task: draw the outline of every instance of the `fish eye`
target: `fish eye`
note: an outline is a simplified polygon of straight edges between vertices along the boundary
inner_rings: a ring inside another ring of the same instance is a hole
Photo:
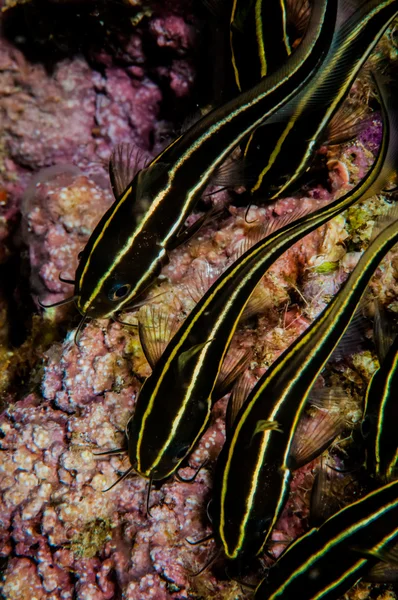
[[[108,294],[108,298],[112,301],[116,301],[125,298],[128,294],[131,288],[132,287],[128,284],[115,284],[110,290]]]

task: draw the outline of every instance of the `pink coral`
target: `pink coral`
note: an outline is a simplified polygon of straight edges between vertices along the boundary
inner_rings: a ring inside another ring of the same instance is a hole
[[[14,543],[18,551],[5,572],[3,591],[11,589],[15,570],[38,581],[43,580],[42,593],[51,598],[61,586],[66,599],[72,592],[79,598],[112,598],[119,588],[127,598],[191,598],[197,584],[190,578],[214,551],[214,547],[190,547],[184,538],[201,539],[208,531],[204,515],[211,485],[211,470],[203,468],[193,484],[171,480],[152,489],[150,499],[151,517],[145,511],[146,481],[137,477],[127,479],[107,493],[103,493],[128,466],[128,461],[122,457],[96,459],[92,451],[120,446],[127,421],[133,410],[139,384],[134,375],[148,373],[138,342],[137,333],[116,323],[99,321],[87,325],[77,347],[73,342],[73,331],[62,344],[52,346],[47,355],[40,395],[32,395],[8,408],[2,417],[2,470],[3,476],[1,514],[4,530],[3,554],[8,556]],[[324,237],[321,231],[312,234],[306,245],[299,244],[278,261],[264,281],[265,289],[272,283],[275,290],[284,290],[279,298],[274,292],[266,316],[262,317],[256,330],[248,323],[241,328],[235,343],[255,345],[256,366],[253,371],[259,374],[306,327],[307,321],[292,315],[282,324],[276,316],[286,302],[288,289],[301,278],[309,257],[319,252]],[[192,303],[189,285],[194,263],[204,256],[220,270],[232,260],[231,248],[239,244],[250,228],[243,219],[244,211],[240,209],[224,223],[209,226],[183,248],[176,250],[166,271],[172,282],[164,281],[155,293],[166,292],[157,299],[166,306],[172,293],[186,313]],[[80,188],[82,179],[78,175],[69,188],[72,199],[70,204],[59,191],[45,213],[39,201],[40,219],[33,205],[27,214],[30,219],[33,215],[31,247],[35,247],[37,235],[47,236],[53,214],[62,223],[71,240],[82,225],[81,204],[73,201],[73,195]],[[213,464],[224,440],[225,399],[216,404],[211,424],[190,458],[190,466],[183,473],[188,478],[207,459]],[[221,599],[236,584],[217,581],[209,571],[198,580]],[[265,219],[270,209],[253,209],[258,220]],[[47,194],[45,182],[37,195]],[[288,536],[292,531],[293,520],[289,517]],[[303,522],[297,517],[296,534]],[[41,561],[34,562],[40,548]],[[67,202],[68,211],[62,211],[63,202]]]
[[[185,539],[198,540],[212,531],[206,517],[206,506],[211,497],[212,470],[225,438],[226,397],[215,403],[210,424],[181,474],[191,478],[205,460],[209,461],[191,484],[171,479],[152,488],[149,503],[151,515],[146,514],[147,481],[131,476],[104,493],[129,466],[126,456],[96,457],[94,452],[121,446],[142,380],[150,371],[139,344],[136,328],[102,320],[87,324],[76,346],[72,328],[62,342],[50,343],[44,356],[39,355],[30,393],[23,392],[0,416],[0,555],[8,560],[0,586],[3,596],[12,600],[31,598],[54,600],[74,598],[104,600],[122,596],[130,600],[245,597],[238,584],[207,570],[196,578],[192,577],[216,551],[213,543],[190,546]],[[112,29],[109,44],[54,61],[52,73],[28,59],[8,41],[0,39],[0,217],[0,263],[19,250],[10,240],[21,211],[23,224],[21,238],[28,249],[31,293],[49,303],[74,293],[57,276],[73,279],[78,253],[112,199],[105,166],[114,145],[125,140],[152,153],[159,150],[170,130],[163,98],[185,99],[192,91],[196,75],[191,51],[199,39],[189,3],[170,0],[147,9],[138,2],[125,0],[135,10],[136,28],[128,32]],[[261,282],[230,349],[249,346],[254,351],[250,368],[253,383],[286,347],[306,328],[330,296],[337,291],[358,256],[339,254],[348,234],[344,219],[335,220],[297,243],[277,262]],[[149,293],[152,302],[185,318],[202,289],[194,290],[207,263],[212,280],[235,259],[254,227],[245,221],[245,209],[229,206],[231,198],[221,191],[205,201],[230,211],[206,226],[184,246],[173,251],[158,283]],[[287,198],[267,207],[252,207],[249,216],[256,226],[301,207],[317,208],[359,180],[368,166],[380,135],[380,123],[375,119],[372,133],[329,157],[337,162],[330,192],[318,185],[304,198]],[[315,468],[314,462],[295,474],[290,499],[274,533],[275,539],[292,539],[307,526],[309,491]],[[396,297],[396,257],[380,269],[374,284],[387,304]],[[337,270],[321,281],[314,273],[322,262],[335,262]],[[147,45],[162,53],[159,64],[152,64]],[[5,355],[8,331],[5,323],[0,339]],[[1,315],[7,316],[7,304],[1,296]],[[136,325],[136,315],[122,316]]]
[[[167,15],[167,16],[155,18],[151,21],[150,30],[155,37],[158,46],[175,50],[180,54],[185,54],[188,49],[194,45],[195,32],[193,27],[188,25],[184,19],[177,15]]]
[[[148,23],[129,28],[111,23],[113,43],[106,44],[99,50],[96,44],[94,31],[79,56],[66,57],[56,60],[58,48],[57,31],[51,32],[51,25],[58,27],[59,23],[47,23],[45,19],[60,18],[49,6],[49,15],[42,17],[28,6],[21,6],[22,11],[26,10],[26,20],[40,41],[41,28],[49,33],[44,42],[49,44],[48,54],[53,62],[51,66],[31,61],[3,35],[0,40],[0,262],[4,262],[12,251],[10,239],[18,222],[18,209],[22,193],[33,171],[58,163],[73,163],[80,166],[86,175],[101,173],[113,147],[119,142],[130,141],[144,149],[158,152],[165,136],[169,134],[170,126],[164,121],[157,121],[164,96],[157,79],[148,67],[148,58],[143,48],[145,37],[153,36],[160,48],[168,47],[170,63],[165,67],[168,75],[162,82],[163,91],[168,85],[177,98],[185,97],[191,92],[194,80],[194,71],[191,61],[196,29],[195,18],[191,15],[183,16],[176,14],[176,6],[171,3],[169,7],[163,6],[155,7],[154,14]],[[94,10],[86,12],[87,28],[101,26],[101,14]],[[13,31],[13,24],[11,38],[25,49],[27,41],[25,31]],[[5,6],[5,25],[13,16],[12,9],[18,2],[2,2]],[[40,21],[30,23],[31,14]],[[124,19],[130,19],[127,6]],[[66,34],[73,38],[73,31]]]
[[[29,247],[30,257],[32,290],[41,296],[41,301],[51,303],[63,297],[58,294],[71,293],[71,286],[63,283],[59,279],[60,274],[67,279],[73,280],[77,264],[77,257],[87,241],[90,233],[101,216],[111,203],[112,197],[109,187],[105,190],[82,174],[76,167],[63,167],[59,166],[41,170],[31,182],[24,194],[21,209],[24,219],[24,235]]]

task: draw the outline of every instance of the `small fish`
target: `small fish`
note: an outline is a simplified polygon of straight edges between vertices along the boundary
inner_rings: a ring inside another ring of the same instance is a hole
[[[234,423],[234,427],[219,457],[214,478],[215,484],[211,511],[215,537],[222,544],[226,557],[232,560],[261,552],[280,514],[288,495],[292,470],[300,466],[300,456],[293,456],[291,449],[297,427],[311,388],[323,367],[350,323],[360,299],[380,261],[398,240],[398,221],[384,229],[363,255],[344,287],[315,321],[277,360],[259,381],[248,397]],[[395,136],[391,136],[389,171],[391,175],[397,151],[395,143]],[[264,427],[258,430],[259,423],[275,423],[274,427]],[[385,181],[379,180],[379,192],[383,189]]]
[[[291,600],[295,599],[306,600],[338,600],[359,580],[368,574],[375,565],[379,564],[382,557],[388,557],[388,550],[398,538],[398,482],[393,482],[380,488],[336,513],[318,528],[314,528],[292,543],[269,571],[268,576],[258,586],[254,596],[254,600]]]
[[[305,39],[286,67],[221,107],[210,112],[171,144],[129,183],[124,181],[125,189],[119,189],[116,202],[104,215],[92,234],[82,254],[76,273],[75,294],[77,308],[84,317],[98,318],[111,316],[115,312],[131,305],[137,298],[156,278],[167,259],[168,252],[187,238],[184,223],[211,179],[232,151],[250,132],[292,98],[314,72],[330,44],[336,22],[337,0],[319,0],[314,8]]]
[[[322,66],[303,91],[279,113],[276,118],[280,120],[280,116],[285,110],[287,119],[285,123],[269,121],[251,134],[244,149],[244,162],[247,166],[248,181],[255,181],[251,186],[251,194],[265,196],[270,200],[287,194],[300,187],[309,168],[315,152],[321,142],[338,143],[356,133],[363,113],[363,107],[351,107],[349,111],[342,104],[361,68],[398,11],[398,0],[369,0],[359,6],[341,27],[336,28],[332,43]],[[246,44],[242,49],[242,53],[246,56],[248,49]],[[256,64],[257,56],[253,51],[252,63]],[[273,3],[265,3],[268,8]],[[235,48],[235,56],[238,52],[239,48]],[[254,12],[254,4],[250,9]],[[259,70],[258,77],[262,76]]]
[[[357,187],[329,205],[292,223],[287,224],[258,242],[229,267],[206,292],[164,349],[158,345],[158,331],[164,328],[164,322],[147,327],[141,342],[154,371],[143,384],[137,399],[135,412],[127,426],[128,448],[131,468],[149,480],[161,480],[173,474],[191,450],[207,425],[213,401],[218,398],[216,385],[222,369],[223,361],[238,323],[253,290],[268,269],[291,245],[353,204],[359,199],[370,196],[383,187],[390,176],[395,155],[394,138],[390,134],[389,122],[382,100],[381,105],[384,119],[383,138],[377,158],[364,179]],[[236,376],[240,373],[239,362],[232,367]]]
[[[378,307],[375,318],[376,334],[379,338],[379,356],[381,364],[370,380],[365,397],[364,420],[367,425],[368,432],[366,436],[366,466],[371,475],[384,482],[392,480],[398,473],[398,439],[397,435],[398,417],[398,404],[397,400],[398,386],[398,337],[388,341],[387,325]]]

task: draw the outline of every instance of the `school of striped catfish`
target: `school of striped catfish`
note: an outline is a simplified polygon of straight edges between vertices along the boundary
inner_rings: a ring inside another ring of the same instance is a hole
[[[394,183],[398,154],[398,111],[394,83],[369,70],[367,74],[382,118],[383,134],[373,165],[354,188],[315,212],[299,211],[273,228],[263,228],[205,292],[179,328],[149,309],[139,321],[140,342],[153,371],[142,385],[134,411],[126,427],[126,448],[112,449],[109,454],[127,451],[131,466],[118,481],[134,472],[148,480],[147,509],[152,482],[175,476],[207,427],[214,402],[232,390],[226,418],[226,441],[213,471],[213,496],[207,509],[218,554],[239,571],[272,548],[272,532],[288,499],[293,472],[323,454],[345,429],[338,405],[321,407],[326,413],[311,441],[300,435],[300,425],[318,377],[360,311],[369,282],[384,257],[398,242],[398,212],[394,205],[375,228],[373,239],[339,292],[309,326],[270,366],[250,391],[245,388],[245,371],[249,368],[250,351],[228,362],[226,358],[232,339],[257,284],[276,260],[296,242],[357,202],[381,193]],[[91,318],[105,318],[143,302],[144,295],[161,271],[170,251],[197,233],[209,214],[189,228],[184,224],[211,182],[225,186],[229,170],[217,179],[225,161],[239,154],[238,180],[245,187],[248,206],[274,200],[308,182],[317,150],[324,143],[338,143],[358,133],[359,109],[354,104],[342,111],[347,95],[368,58],[398,14],[398,0],[233,0],[224,2],[233,86],[225,103],[210,110],[134,176],[122,168],[123,152],[115,152],[109,167],[115,201],[97,225],[80,257],[73,298],[84,322]],[[398,339],[386,331],[385,319],[376,301],[375,336],[378,340],[380,366],[369,383],[363,403],[364,465],[371,482],[367,495],[337,511],[286,547],[255,588],[254,599],[339,599],[360,580],[395,582],[398,576],[398,398]],[[165,338],[159,343],[160,329]]]

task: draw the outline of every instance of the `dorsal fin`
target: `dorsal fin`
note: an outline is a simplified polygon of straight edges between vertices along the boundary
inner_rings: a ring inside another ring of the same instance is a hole
[[[297,35],[301,37],[305,32],[309,21],[311,10],[310,2],[307,0],[285,0],[286,11],[286,15],[287,19],[289,25],[293,26],[295,30]],[[291,45],[296,41],[295,39],[291,40]],[[297,46],[296,43],[293,47],[293,48]]]
[[[368,113],[368,107],[358,100],[359,101],[346,101],[340,108],[330,121],[323,137],[325,143],[329,145],[341,144],[351,140],[358,136],[363,129],[365,120]]]
[[[361,351],[366,338],[365,334],[367,329],[367,320],[364,314],[366,305],[369,303],[365,296],[360,302],[344,334],[340,340],[338,345],[329,358],[330,361],[343,360],[350,355]]]
[[[274,298],[272,292],[266,284],[265,286],[261,280],[255,288],[252,293],[246,305],[242,314],[241,320],[244,321],[254,316],[265,312],[274,301]]]
[[[372,231],[371,240],[372,241],[385,229],[391,225],[398,220],[398,204],[389,209],[386,213],[377,218]]]
[[[308,397],[307,404],[321,410],[331,410],[337,412],[339,412],[341,408],[341,404],[346,400],[346,392],[343,387],[339,386],[327,387],[321,386],[323,387],[313,387],[310,392]]]
[[[379,583],[396,583],[398,580],[398,545],[395,545],[390,548],[378,551],[377,553],[371,551],[370,555],[381,560],[373,566],[369,572],[364,577],[365,581]]]
[[[148,155],[143,151],[129,143],[121,143],[116,146],[112,152],[109,164],[109,171],[110,181],[113,193],[116,199],[120,197],[140,170],[146,167],[149,161]]]
[[[200,352],[202,351],[202,349],[213,341],[213,339],[210,339],[205,342],[200,343],[193,346],[187,350],[183,352],[178,356],[177,365],[179,375],[184,369],[188,362]]]
[[[242,255],[260,241],[264,239],[273,233],[294,222],[312,212],[317,208],[310,206],[302,207],[298,206],[290,212],[278,217],[272,217],[264,223],[254,223],[248,230],[244,239],[239,242],[234,249],[233,258],[234,261],[241,257]]]
[[[230,156],[216,169],[209,182],[209,185],[216,186],[220,186],[223,188],[230,188],[238,186],[246,186],[251,183],[250,179],[246,173],[243,158],[234,158]]]

